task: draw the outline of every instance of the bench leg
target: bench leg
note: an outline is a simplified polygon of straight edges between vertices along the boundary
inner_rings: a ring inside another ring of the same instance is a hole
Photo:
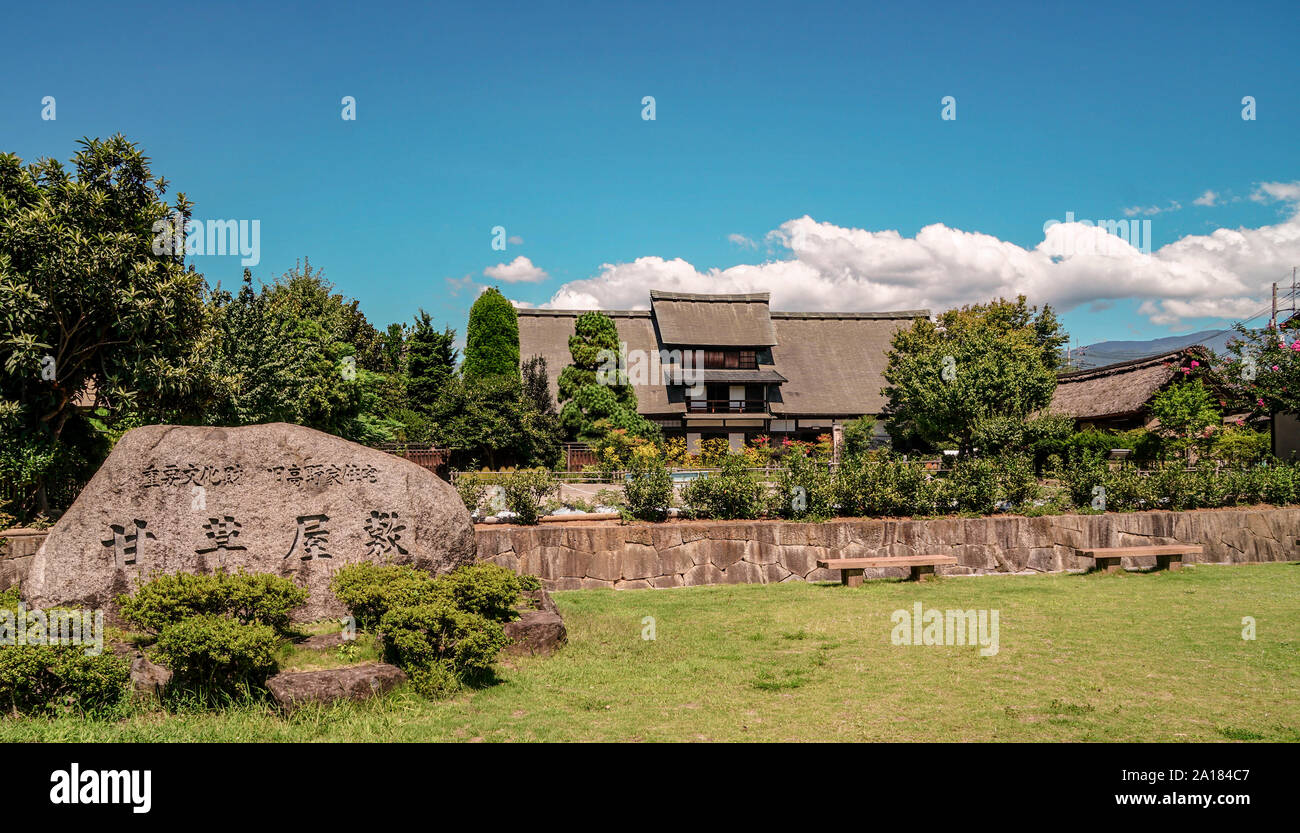
[[[843,586],[854,587],[860,587],[863,582],[863,569],[841,569],[841,582]]]
[[[909,581],[923,581],[935,579],[934,565],[915,565],[910,567]]]
[[[1099,571],[1103,571],[1107,573],[1113,573],[1121,570],[1121,558],[1117,557],[1099,557],[1095,559],[1095,569]]]
[[[1156,556],[1157,561],[1156,566],[1156,570],[1177,570],[1181,569],[1182,563],[1182,558],[1181,554],[1174,554],[1172,555],[1160,555]]]

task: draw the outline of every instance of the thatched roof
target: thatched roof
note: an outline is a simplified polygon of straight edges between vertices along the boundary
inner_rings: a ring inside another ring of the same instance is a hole
[[[526,362],[534,356],[541,356],[546,359],[546,373],[550,380],[551,396],[559,398],[558,380],[562,369],[573,363],[573,356],[569,351],[569,336],[573,335],[573,327],[579,316],[589,310],[531,309],[515,309],[519,319],[519,358]],[[602,310],[613,320],[618,332],[618,340],[627,343],[627,350],[658,351],[660,346],[655,336],[654,319],[650,317],[650,310]],[[687,411],[684,402],[668,402],[668,390],[662,384],[634,385],[638,412],[645,414],[678,414]]]
[[[652,308],[659,330],[660,341],[666,346],[685,345],[728,347],[767,347],[777,344],[768,306],[770,293],[714,295],[663,292],[652,290],[650,294]]]
[[[653,310],[607,311],[629,350],[657,351],[676,347],[717,346],[771,347],[772,364],[762,360],[757,370],[706,370],[703,382],[779,384],[779,399],[770,404],[775,417],[822,416],[853,416],[883,412],[885,401],[881,393],[887,354],[893,334],[929,314],[926,310],[873,313],[768,312],[767,294],[712,296],[651,292]],[[517,308],[521,360],[540,354],[547,360],[551,391],[555,396],[558,373],[572,361],[567,345],[577,317],[587,310],[544,310]],[[683,401],[670,402],[666,386],[657,384],[635,386],[639,412],[648,416],[681,414],[686,409]],[[689,320],[690,333],[675,330]],[[665,336],[664,313],[671,319]]]
[[[916,319],[928,317],[928,310],[855,313],[772,312],[778,343],[773,349],[774,366],[790,380],[780,386],[781,401],[772,403],[771,410],[775,416],[852,416],[881,413],[885,406],[883,375],[893,334],[911,326]]]
[[[1208,364],[1210,356],[1204,348],[1194,346],[1166,353],[1091,369],[1061,374],[1049,408],[1050,412],[1087,420],[1126,418],[1139,415],[1157,392],[1177,376],[1182,377],[1181,368],[1194,359]]]

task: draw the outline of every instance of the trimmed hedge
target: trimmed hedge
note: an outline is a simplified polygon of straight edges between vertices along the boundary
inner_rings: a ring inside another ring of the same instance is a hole
[[[193,616],[208,615],[228,615],[241,622],[267,625],[280,634],[287,633],[291,611],[307,601],[308,591],[285,578],[269,574],[252,574],[240,572],[195,575],[182,573],[159,576],[140,586],[133,596],[122,595],[117,600],[123,618],[135,626],[154,633]]]

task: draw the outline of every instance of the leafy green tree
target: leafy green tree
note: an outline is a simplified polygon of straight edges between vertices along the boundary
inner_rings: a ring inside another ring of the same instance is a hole
[[[1285,325],[1254,329],[1239,323],[1234,328],[1238,335],[1227,346],[1233,358],[1220,367],[1217,377],[1226,387],[1230,399],[1223,402],[1224,407],[1242,407],[1260,414],[1300,411],[1300,340],[1300,332],[1292,321]]]
[[[1055,373],[1062,360],[1060,349],[1068,340],[1051,308],[1028,307],[1023,295],[1013,302],[1004,299],[943,312],[936,321],[923,320],[895,334],[885,373],[887,408],[894,437],[932,447],[950,445],[969,452],[981,421],[997,418],[1023,422],[1049,404],[1056,385]]]
[[[623,429],[631,436],[639,436],[649,439],[657,438],[659,433],[656,427],[637,413],[637,400],[633,387],[619,374],[600,373],[610,356],[619,357],[618,365],[624,368],[617,329],[612,319],[597,310],[580,315],[575,322],[575,334],[568,339],[572,363],[561,370],[558,380],[559,397],[561,405],[560,422],[567,435],[588,442],[597,442],[613,429]]]
[[[48,485],[51,479],[82,476],[98,463],[105,449],[78,405],[78,398],[92,395],[109,423],[132,411],[155,420],[178,418],[191,411],[206,381],[201,355],[210,330],[202,301],[203,277],[183,266],[183,256],[157,243],[175,238],[167,230],[190,215],[191,205],[181,193],[172,207],[163,200],[167,182],[153,173],[146,155],[119,134],[107,140],[83,139],[68,172],[60,162],[46,158],[25,166],[14,154],[0,154],[0,429],[6,438],[0,457],[0,479],[19,485],[19,514],[50,511]]]
[[[407,396],[414,409],[428,411],[444,391],[449,379],[454,375],[458,351],[454,348],[455,332],[450,326],[440,332],[433,328],[431,316],[422,309],[418,312],[406,341],[407,355]]]
[[[1200,378],[1171,384],[1153,397],[1150,408],[1151,415],[1160,421],[1161,432],[1176,439],[1174,449],[1187,449],[1188,455],[1206,430],[1221,423],[1221,415],[1210,392]]]
[[[400,395],[385,391],[389,378],[360,365],[354,345],[341,339],[349,332],[368,332],[356,326],[352,305],[340,296],[331,294],[320,273],[311,272],[309,263],[304,270],[297,267],[257,292],[252,288],[252,276],[246,269],[242,286],[236,297],[220,290],[213,294],[212,306],[217,334],[210,359],[218,389],[203,417],[206,424],[241,425],[281,421],[304,425],[364,443],[392,442],[400,425],[379,404]]]
[[[497,288],[489,288],[476,299],[469,314],[465,352],[462,373],[466,381],[473,382],[495,376],[507,376],[518,380],[520,376],[519,332],[515,308]]]

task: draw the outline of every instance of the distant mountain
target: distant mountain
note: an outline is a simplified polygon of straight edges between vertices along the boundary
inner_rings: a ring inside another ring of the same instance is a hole
[[[1165,353],[1193,345],[1203,345],[1215,353],[1227,355],[1227,343],[1236,335],[1234,331],[1205,330],[1195,333],[1138,341],[1105,341],[1071,350],[1071,357],[1077,369],[1088,369]]]

